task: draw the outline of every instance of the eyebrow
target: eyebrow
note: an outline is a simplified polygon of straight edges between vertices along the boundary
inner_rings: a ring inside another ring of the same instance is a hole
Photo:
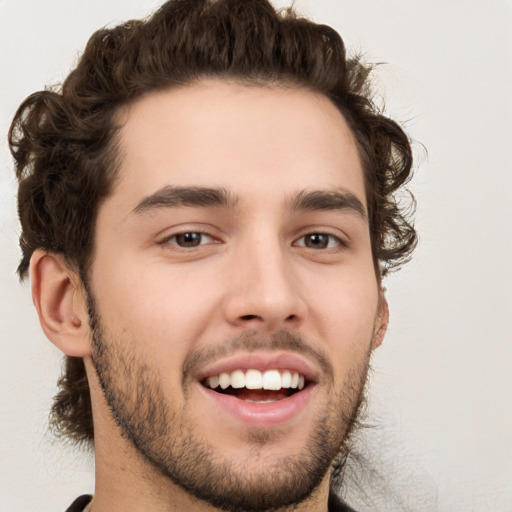
[[[348,210],[357,213],[366,223],[367,219],[367,214],[364,206],[361,200],[351,192],[343,190],[333,191],[316,190],[311,192],[302,191],[293,198],[290,204],[291,211],[318,211],[341,210]]]
[[[141,200],[131,213],[136,214],[141,214],[162,209],[181,207],[209,207],[234,208],[238,203],[238,197],[223,188],[165,186]],[[351,192],[343,190],[334,191],[330,190],[316,190],[312,191],[302,191],[295,195],[288,204],[291,211],[324,211],[347,210],[357,213],[363,220],[367,221],[367,215],[363,203]]]
[[[143,199],[138,204],[131,212],[135,214],[139,214],[157,210],[164,208],[183,207],[225,207],[227,208],[236,206],[237,199],[229,193],[226,189],[220,188],[194,187],[184,187],[166,186]]]

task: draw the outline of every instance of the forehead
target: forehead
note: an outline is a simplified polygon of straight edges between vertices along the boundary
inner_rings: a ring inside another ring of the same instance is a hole
[[[357,147],[352,134],[340,111],[323,95],[301,88],[247,85],[221,80],[205,80],[194,84],[149,94],[125,109],[120,116],[122,124],[119,136],[120,178],[114,191],[113,200],[122,202],[126,208],[131,208],[143,198],[166,186],[190,186],[223,187],[241,198],[241,204],[252,199],[282,200],[298,191],[310,189],[345,189],[357,196],[365,204],[363,175]]]

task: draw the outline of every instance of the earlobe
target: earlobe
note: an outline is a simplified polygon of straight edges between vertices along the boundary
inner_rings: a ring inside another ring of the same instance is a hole
[[[51,254],[41,250],[36,250],[32,256],[30,264],[30,273],[33,301],[37,311],[42,328],[48,338],[63,352],[67,355],[77,357],[87,357],[90,353],[89,332],[85,299],[80,280],[77,274],[70,269],[61,255]]]
[[[375,326],[374,339],[373,337],[372,349],[376,349],[382,344],[384,337],[386,333],[389,322],[389,310],[387,301],[384,294],[384,290],[382,290],[380,295],[378,311]]]

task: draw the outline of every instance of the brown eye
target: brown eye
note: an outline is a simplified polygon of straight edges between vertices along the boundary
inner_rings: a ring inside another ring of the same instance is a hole
[[[183,248],[192,248],[212,242],[212,237],[204,233],[198,232],[187,232],[174,235],[170,238],[169,238],[168,242]]]
[[[320,233],[312,233],[304,236],[299,239],[295,245],[319,250],[323,249],[327,249],[337,247],[341,245],[341,241],[339,238],[332,235]]]

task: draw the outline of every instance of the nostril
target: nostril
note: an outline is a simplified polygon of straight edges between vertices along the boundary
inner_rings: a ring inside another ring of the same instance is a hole
[[[262,320],[262,316],[251,314],[247,314],[249,315],[244,315],[240,317],[241,320],[246,321],[258,320]],[[294,313],[285,318],[285,322],[290,322],[295,321],[297,317]]]

